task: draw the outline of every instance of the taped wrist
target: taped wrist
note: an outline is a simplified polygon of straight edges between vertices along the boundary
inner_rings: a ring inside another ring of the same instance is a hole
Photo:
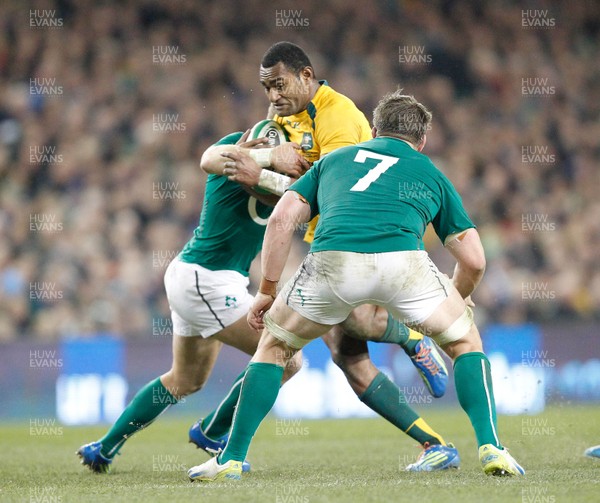
[[[282,196],[287,189],[292,184],[292,179],[288,176],[265,169],[263,169],[259,177],[258,186],[278,196]]]
[[[277,294],[277,289],[278,281],[269,280],[263,277],[261,280],[260,285],[258,291],[263,294],[268,295],[275,299]]]
[[[270,167],[271,163],[271,159],[273,148],[262,148],[258,149],[250,149],[249,156],[262,168]]]

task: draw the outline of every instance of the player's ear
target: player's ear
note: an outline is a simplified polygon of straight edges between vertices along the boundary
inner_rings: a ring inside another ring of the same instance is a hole
[[[309,81],[314,79],[314,71],[311,66],[306,66],[301,70],[300,75],[302,78]]]
[[[421,152],[424,148],[426,143],[427,137],[428,136],[424,135],[422,140],[417,147],[417,151]]]
[[[372,137],[375,138],[377,137],[377,129],[374,125],[371,130]]]

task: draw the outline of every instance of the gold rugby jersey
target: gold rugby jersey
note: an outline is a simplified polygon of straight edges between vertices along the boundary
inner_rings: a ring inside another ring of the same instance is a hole
[[[287,133],[291,142],[298,143],[302,148],[304,157],[312,164],[323,156],[339,148],[363,142],[372,138],[370,125],[364,114],[358,109],[351,99],[335,91],[323,80],[314,97],[302,112],[290,116],[282,117],[275,115],[273,119],[283,126]],[[315,217],[309,224],[304,240],[312,243],[318,217]]]

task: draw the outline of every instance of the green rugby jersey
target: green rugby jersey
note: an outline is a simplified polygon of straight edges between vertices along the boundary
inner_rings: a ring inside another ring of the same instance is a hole
[[[198,225],[191,238],[180,253],[180,259],[185,262],[198,264],[210,270],[234,270],[248,277],[251,263],[261,249],[267,221],[273,209],[259,202],[244,190],[240,184],[230,181],[224,176],[209,174],[206,184],[203,206]],[[243,133],[232,133],[218,141],[215,145],[235,144]]]
[[[389,137],[379,137],[369,141],[336,150],[314,164],[312,168],[288,189],[298,192],[310,203],[312,215],[320,214],[311,252],[330,250],[374,253],[423,249],[422,239],[427,225],[431,222],[442,243],[448,235],[475,227],[464,208],[460,197],[451,183],[433,164],[428,157],[413,149],[404,141]]]

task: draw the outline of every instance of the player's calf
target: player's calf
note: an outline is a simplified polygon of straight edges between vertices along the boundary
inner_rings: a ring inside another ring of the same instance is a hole
[[[495,475],[521,475],[525,472],[502,445],[499,438],[490,362],[482,351],[481,337],[474,323],[471,309],[462,302],[462,313],[456,298],[459,293],[455,291],[453,295],[443,302],[431,321],[427,320],[423,325],[433,327],[434,337],[454,360],[454,378],[459,403],[468,416],[475,432],[479,449],[480,460],[485,473]],[[446,326],[442,326],[445,320]]]
[[[353,339],[362,341],[369,340],[377,342],[394,343],[400,345],[409,357],[432,396],[439,398],[445,394],[448,378],[448,372],[443,359],[431,339],[411,329],[395,319],[383,308],[367,304],[354,309],[345,321],[331,331],[330,342],[326,341],[331,351],[334,362],[344,370],[346,355],[365,353],[364,347],[357,344],[350,343]],[[347,338],[339,335],[340,330]]]

